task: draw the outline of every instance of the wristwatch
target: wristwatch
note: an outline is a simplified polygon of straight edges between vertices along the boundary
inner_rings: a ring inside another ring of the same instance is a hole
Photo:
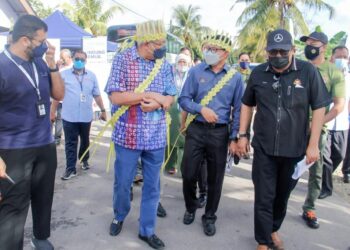
[[[249,135],[248,133],[238,133],[237,135],[237,139],[239,139],[245,137],[247,138]]]
[[[57,72],[59,71],[59,68],[57,66],[53,69],[49,68],[50,73]]]
[[[101,112],[106,112],[106,110],[105,109],[101,109]]]

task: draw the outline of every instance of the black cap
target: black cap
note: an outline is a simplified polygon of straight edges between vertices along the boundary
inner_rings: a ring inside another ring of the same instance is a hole
[[[287,31],[283,29],[278,29],[274,31],[273,31],[268,34],[267,41],[267,51],[273,50],[275,49],[290,50],[292,47],[293,43],[291,34]]]
[[[299,41],[306,42],[306,40],[310,38],[311,39],[317,40],[323,42],[321,43],[326,44],[328,43],[328,39],[327,35],[322,32],[319,32],[315,31],[313,32],[308,36],[303,36],[299,39],[301,40]]]

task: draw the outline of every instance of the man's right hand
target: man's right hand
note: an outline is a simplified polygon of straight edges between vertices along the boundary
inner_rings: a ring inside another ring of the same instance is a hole
[[[0,178],[6,178],[6,165],[4,161],[3,161],[1,157],[0,158]]]
[[[201,110],[201,114],[208,123],[216,123],[218,121],[218,117],[216,113],[211,109],[206,107],[203,107]]]
[[[56,119],[56,115],[55,112],[50,112],[50,119],[51,123],[54,123]]]

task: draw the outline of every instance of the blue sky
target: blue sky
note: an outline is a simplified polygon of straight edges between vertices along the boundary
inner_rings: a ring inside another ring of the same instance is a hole
[[[246,4],[239,4],[231,11],[229,10],[235,1],[233,0],[159,0],[115,0],[138,13],[152,19],[163,19],[168,24],[171,18],[173,6],[180,4],[199,6],[201,8],[199,12],[202,16],[202,25],[208,26],[214,29],[223,30],[235,36],[240,28],[235,25],[237,19],[244,8]],[[309,25],[311,30],[317,25],[321,25],[324,32],[328,34],[329,37],[342,30],[350,34],[350,0],[324,0],[328,3],[334,6],[336,10],[334,19],[329,20],[327,14],[316,11],[305,11],[304,15]],[[124,14],[118,13],[109,23],[109,25],[124,24],[130,24],[144,21],[145,19],[137,15],[126,10]],[[51,6],[64,1],[60,0],[49,1]],[[114,2],[111,0],[105,0],[105,8]]]

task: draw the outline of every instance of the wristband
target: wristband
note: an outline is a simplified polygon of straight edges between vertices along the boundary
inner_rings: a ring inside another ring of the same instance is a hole
[[[50,72],[51,73],[60,71],[59,70],[59,68],[57,66],[53,69],[49,68]]]

